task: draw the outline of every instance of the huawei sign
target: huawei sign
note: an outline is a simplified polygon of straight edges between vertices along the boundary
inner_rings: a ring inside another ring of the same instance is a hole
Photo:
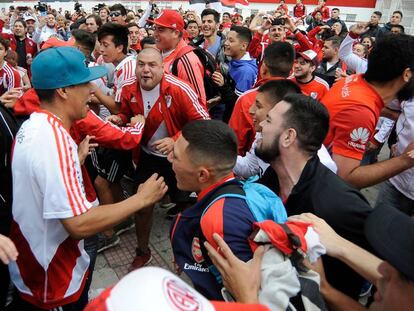
[[[353,130],[350,135],[351,141],[348,141],[348,145],[360,149],[365,150],[365,145],[370,137],[370,133],[368,129],[361,127],[358,128]]]

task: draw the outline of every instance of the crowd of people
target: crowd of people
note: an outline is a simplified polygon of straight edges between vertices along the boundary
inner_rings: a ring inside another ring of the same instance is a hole
[[[145,10],[128,10],[121,4],[99,5],[86,13],[78,2],[73,13],[39,3],[36,7],[11,7],[0,14],[0,181],[0,309],[11,310],[255,310],[390,310],[410,310],[414,304],[414,110],[414,39],[401,24],[403,12],[393,11],[390,21],[381,26],[382,13],[374,10],[369,21],[348,26],[340,17],[340,10],[321,0],[311,13],[300,0],[290,9],[283,0],[268,12],[249,16],[218,12],[207,5],[200,15],[193,11],[161,9],[151,0]],[[127,276],[93,300],[88,296],[97,254],[119,244],[121,233],[136,228],[136,253]],[[149,240],[153,225],[154,208],[163,208],[172,220],[169,233],[176,273],[185,273],[191,280],[193,288],[166,270],[147,267],[152,261]],[[371,205],[359,190],[378,184],[380,189],[376,202]],[[390,150],[388,158],[380,161],[377,156],[386,143]],[[361,294],[372,293],[364,305],[358,301]]]

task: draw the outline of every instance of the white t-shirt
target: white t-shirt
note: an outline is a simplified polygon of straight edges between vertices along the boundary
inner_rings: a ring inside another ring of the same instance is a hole
[[[401,113],[397,121],[396,128],[397,137],[396,150],[396,156],[403,154],[406,148],[414,139],[414,99],[410,99],[412,100],[405,101],[401,103]],[[390,179],[391,184],[399,191],[404,195],[410,199],[414,201],[414,168],[410,168],[391,178]]]
[[[52,308],[58,303],[80,294],[89,264],[89,257],[83,247],[83,240],[72,239],[60,220],[83,214],[91,208],[91,204],[86,198],[77,150],[77,145],[58,118],[50,113],[42,112],[31,113],[30,119],[25,122],[17,133],[13,153],[12,165],[13,181],[13,203],[12,208],[14,225],[10,235],[16,246],[19,253],[18,260],[9,265],[12,280],[22,295],[32,303],[40,307]]]
[[[153,143],[158,140],[167,137],[169,137],[168,132],[165,122],[166,121],[162,121],[152,137],[151,138],[146,146],[142,145],[143,150],[148,153],[151,154],[162,157],[167,157],[160,152],[154,147],[153,148]],[[160,86],[159,84],[150,91],[146,91],[141,88],[141,91],[144,108],[144,117],[147,118],[148,114],[157,101],[160,95]]]

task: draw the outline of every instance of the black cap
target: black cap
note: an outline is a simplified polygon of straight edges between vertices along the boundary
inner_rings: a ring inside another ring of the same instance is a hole
[[[367,239],[379,256],[390,264],[405,276],[414,282],[414,219],[393,207],[385,206],[381,206],[374,209],[367,219],[365,226],[365,232]]]

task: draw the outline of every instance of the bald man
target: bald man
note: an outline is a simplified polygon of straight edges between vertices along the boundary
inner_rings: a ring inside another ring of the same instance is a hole
[[[177,183],[171,164],[167,159],[168,154],[172,151],[174,142],[180,134],[181,130],[189,121],[201,119],[210,119],[209,114],[199,100],[197,95],[187,83],[170,74],[164,73],[161,54],[156,48],[145,48],[138,54],[136,68],[137,82],[122,89],[120,114],[112,117],[113,121],[119,124],[133,123],[137,116],[143,116],[145,120],[145,130],[142,135],[140,156],[134,178],[138,186],[155,172],[164,177],[169,188],[168,192],[172,201],[182,206],[189,202],[188,193],[178,190]],[[135,216],[138,246],[136,250],[136,256],[131,266],[131,270],[139,268],[149,263],[152,258],[148,245],[152,222],[153,206]]]

